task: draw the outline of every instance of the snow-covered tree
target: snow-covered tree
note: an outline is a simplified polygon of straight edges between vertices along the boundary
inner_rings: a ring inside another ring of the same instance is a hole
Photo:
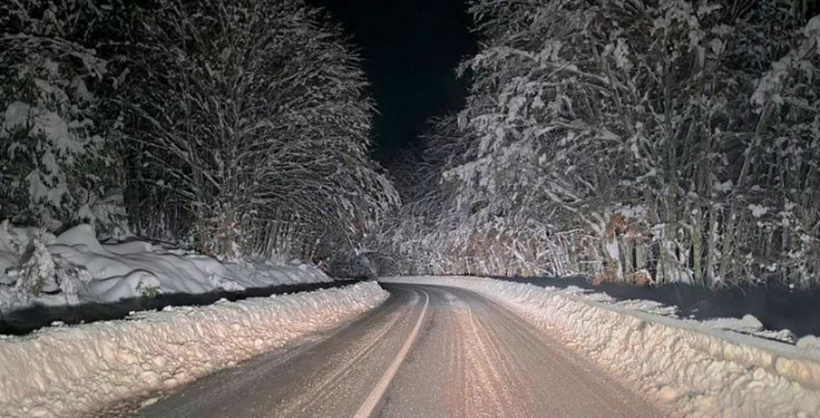
[[[519,271],[593,274],[600,280],[686,282],[712,285],[769,278],[804,285],[816,284],[818,210],[816,194],[818,57],[815,33],[819,18],[809,19],[789,1],[771,0],[754,5],[731,1],[552,0],[524,1],[474,0],[470,9],[484,45],[478,54],[461,65],[461,73],[470,73],[473,83],[466,109],[458,115],[462,145],[444,165],[442,184],[457,188],[454,206],[440,223],[437,245],[464,249],[449,253],[447,264],[465,272],[463,259],[483,258],[482,273],[503,274]]]
[[[132,180],[143,199],[163,195],[172,211],[181,211],[191,222],[189,232],[200,249],[227,257],[251,253],[269,254],[293,239],[299,240],[298,256],[312,248],[317,237],[333,224],[349,235],[360,233],[383,211],[397,200],[391,185],[367,155],[373,103],[365,94],[366,81],[357,57],[344,45],[340,29],[324,21],[321,13],[307,7],[302,1],[206,0],[193,2],[162,0],[143,15],[143,21],[133,29],[138,41],[123,47],[124,65],[130,69],[126,87],[129,101],[121,103],[130,116],[125,127],[134,150]],[[163,218],[163,208],[152,208],[136,221],[149,223]]]
[[[113,153],[114,123],[102,116],[102,101],[95,93],[107,76],[107,63],[97,55],[88,37],[104,12],[83,1],[46,2],[35,0],[3,2],[0,6],[0,180],[0,217],[57,230],[72,223],[93,221],[110,232],[119,227],[122,213],[121,194],[114,185],[116,157]]]

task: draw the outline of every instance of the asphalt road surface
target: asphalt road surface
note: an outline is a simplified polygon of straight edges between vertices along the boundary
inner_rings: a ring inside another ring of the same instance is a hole
[[[287,352],[262,355],[238,367],[210,375],[137,411],[135,417],[357,417],[518,417],[661,417],[661,413],[583,361],[564,346],[502,307],[472,292],[456,288],[405,284],[382,284],[392,295],[383,305],[352,323],[328,335],[317,336],[312,343]]]

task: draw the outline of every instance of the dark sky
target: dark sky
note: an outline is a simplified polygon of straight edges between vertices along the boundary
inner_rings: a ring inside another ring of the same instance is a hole
[[[464,0],[310,0],[310,3],[326,8],[336,20],[342,23],[348,36],[365,59],[365,69],[372,84],[372,91],[380,113],[375,119],[374,146],[374,157],[386,163],[402,150],[411,148],[418,143],[418,135],[424,131],[424,124],[430,117],[444,114],[448,110],[457,110],[462,107],[465,90],[464,83],[455,78],[454,69],[463,58],[474,52],[475,44],[469,31],[469,19],[466,13]]]

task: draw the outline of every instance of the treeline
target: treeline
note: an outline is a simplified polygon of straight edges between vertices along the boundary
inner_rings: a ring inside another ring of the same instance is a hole
[[[597,281],[656,283],[684,282],[707,286],[773,282],[805,287],[820,285],[820,34],[817,5],[805,1],[749,0],[473,0],[469,6],[482,47],[477,55],[465,60],[458,71],[473,81],[465,110],[433,125],[422,163],[408,164],[402,175],[415,178],[402,189],[407,205],[375,241],[383,256],[383,268],[394,272],[513,275],[585,274]]]
[[[311,258],[321,247],[350,250],[377,218],[398,200],[393,187],[367,155],[374,103],[366,94],[367,83],[356,54],[345,44],[340,28],[301,0],[71,0],[59,1],[17,0],[0,3],[0,218],[57,231],[80,222],[93,222],[102,235],[129,232],[190,245],[201,251],[227,258],[255,255]]]

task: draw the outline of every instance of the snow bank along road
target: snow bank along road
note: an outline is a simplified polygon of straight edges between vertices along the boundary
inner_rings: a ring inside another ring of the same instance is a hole
[[[531,324],[546,331],[589,361],[607,371],[636,392],[660,405],[673,416],[706,417],[820,417],[820,340],[812,336],[803,337],[793,345],[749,335],[748,329],[716,328],[714,321],[698,322],[663,315],[666,310],[643,301],[613,304],[600,294],[579,294],[580,289],[565,289],[543,288],[488,279],[456,277],[418,277],[410,279],[417,284],[447,284],[474,291],[509,308]]]
[[[27,336],[0,339],[0,417],[50,417],[98,415],[101,406],[136,397],[144,397],[160,389],[172,389],[221,368],[232,366],[260,354],[302,344],[317,332],[326,331],[350,320],[382,303],[389,295],[375,283],[367,282],[339,288],[231,302],[220,302],[204,307],[167,308],[160,312],[140,312],[125,320],[102,322],[70,327],[47,328]]]
[[[665,415],[611,380],[543,332],[510,311],[476,292],[455,287],[408,284],[382,284],[392,295],[386,302],[358,320],[320,341],[283,355],[274,353],[260,356],[237,368],[217,372],[136,412],[141,417],[552,417],[657,417]]]
[[[342,288],[192,308],[139,313],[127,320],[46,329],[25,337],[0,339],[0,417],[133,415],[148,417],[474,417],[820,417],[820,349],[815,338],[803,338],[795,346],[639,310],[641,304],[611,305],[592,295],[479,278],[418,277],[380,280],[389,293],[372,281]]]

